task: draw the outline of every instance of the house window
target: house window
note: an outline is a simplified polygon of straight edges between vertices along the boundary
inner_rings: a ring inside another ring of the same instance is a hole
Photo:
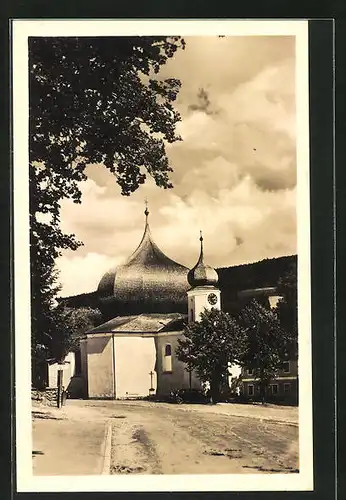
[[[291,391],[291,384],[289,383],[284,383],[284,392],[285,394],[289,394]]]
[[[247,369],[248,376],[249,374],[250,376],[253,375],[254,371],[253,368],[251,368]]]
[[[172,372],[172,351],[171,344],[165,344],[164,348],[163,349],[163,372]]]
[[[283,365],[283,372],[286,373],[290,373],[290,362],[288,361],[286,362],[284,362]]]
[[[274,384],[271,386],[272,392],[273,395],[277,395],[278,393],[278,384]]]
[[[251,385],[248,385],[248,394],[249,396],[253,396],[254,394],[254,387],[251,383]]]

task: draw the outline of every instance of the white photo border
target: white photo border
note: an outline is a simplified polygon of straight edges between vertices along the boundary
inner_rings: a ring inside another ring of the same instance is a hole
[[[54,492],[195,491],[300,491],[313,490],[312,362],[311,357],[311,294],[310,271],[310,197],[309,160],[309,93],[308,20],[153,20],[53,20],[12,20],[13,154],[14,212],[14,285],[15,347],[16,429],[16,475],[18,492]],[[296,98],[297,120],[297,203],[299,364],[299,473],[275,474],[163,475],[63,476],[34,476],[32,472],[31,372],[31,347],[29,239],[29,187],[28,114],[29,110],[28,75],[28,36],[109,36],[166,35],[167,33],[184,36],[257,36],[261,35],[292,36],[296,37]]]

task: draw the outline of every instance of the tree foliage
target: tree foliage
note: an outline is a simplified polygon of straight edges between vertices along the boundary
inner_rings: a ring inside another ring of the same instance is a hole
[[[238,320],[246,332],[246,343],[245,348],[241,357],[241,362],[244,367],[254,369],[254,377],[259,380],[261,395],[262,399],[264,400],[269,382],[277,376],[285,360],[289,359],[290,349],[292,340],[291,336],[281,327],[280,320],[275,312],[259,304],[256,300],[252,300],[239,314]]]
[[[166,155],[165,143],[181,139],[175,134],[175,125],[181,118],[172,105],[180,89],[180,81],[171,77],[162,81],[156,76],[160,69],[185,42],[179,37],[30,37],[29,42],[29,165],[32,316],[33,314],[33,346],[39,346],[49,334],[52,320],[52,301],[56,292],[55,259],[66,249],[76,250],[81,244],[73,234],[64,234],[60,227],[60,201],[67,198],[76,203],[81,203],[80,182],[86,179],[85,169],[88,164],[102,164],[111,171],[123,195],[129,195],[144,183],[148,174],[153,177],[157,185],[166,188],[172,187],[168,175],[172,171]]]
[[[195,369],[201,381],[210,383],[213,401],[218,401],[220,390],[224,377],[228,375],[228,365],[238,363],[243,351],[245,340],[245,335],[244,331],[230,314],[215,309],[205,310],[201,315],[200,321],[191,323],[186,326],[183,337],[178,340],[178,347],[176,351],[177,358],[187,364],[187,370],[191,370]]]
[[[291,337],[290,352],[290,358],[293,359],[297,357],[298,351],[298,308],[297,285],[297,268],[296,263],[292,263],[289,269],[278,282],[277,293],[282,297],[278,302],[276,308],[276,313],[279,319],[281,326],[285,331],[287,335]]]
[[[97,309],[92,309],[88,307],[75,309],[62,306],[59,305],[54,311],[55,315],[55,329],[54,329],[51,341],[51,350],[53,358],[59,362],[63,360],[69,352],[78,350],[80,338],[85,334],[85,332],[102,323],[102,313]]]

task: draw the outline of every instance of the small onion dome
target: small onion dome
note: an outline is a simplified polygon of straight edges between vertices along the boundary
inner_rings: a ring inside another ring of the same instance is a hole
[[[188,273],[188,280],[189,284],[193,287],[202,286],[216,286],[218,282],[218,275],[215,269],[210,266],[206,265],[203,260],[203,237],[201,232],[200,238],[201,246],[200,255],[197,263]]]

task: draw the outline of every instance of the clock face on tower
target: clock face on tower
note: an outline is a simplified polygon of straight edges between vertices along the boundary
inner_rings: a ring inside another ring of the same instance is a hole
[[[210,293],[208,296],[208,301],[211,305],[215,305],[217,303],[218,299],[216,294],[214,293]]]

